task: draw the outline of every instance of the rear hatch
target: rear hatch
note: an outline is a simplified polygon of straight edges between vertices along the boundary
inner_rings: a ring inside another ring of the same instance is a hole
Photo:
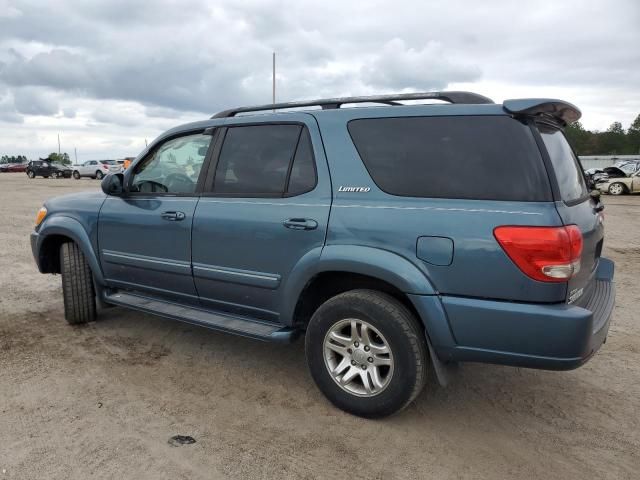
[[[602,205],[590,195],[579,161],[567,141],[562,131],[554,126],[538,123],[537,128],[540,133],[548,158],[550,169],[550,175],[555,178],[557,202],[556,207],[564,225],[575,225],[580,229],[583,239],[583,247],[579,270],[568,283],[566,302],[574,303],[580,299],[589,296],[595,283],[595,272],[602,249],[604,232]]]

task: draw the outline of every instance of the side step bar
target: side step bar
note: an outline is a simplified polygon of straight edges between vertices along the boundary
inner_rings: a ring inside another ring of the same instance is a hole
[[[299,331],[291,328],[224,313],[214,313],[196,308],[147,297],[127,292],[104,293],[104,302],[133,309],[212,329],[235,334],[260,340],[282,343],[290,343],[298,336]]]

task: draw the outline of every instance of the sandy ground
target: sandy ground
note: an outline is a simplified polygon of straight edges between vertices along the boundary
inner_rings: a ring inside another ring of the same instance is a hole
[[[305,366],[302,341],[285,347],[231,336],[119,309],[108,310],[92,325],[72,328],[63,319],[60,277],[39,274],[32,259],[28,239],[36,210],[47,197],[99,187],[93,180],[28,179],[22,174],[0,174],[0,479],[166,478],[177,479],[234,478],[339,478],[366,479],[463,478],[640,479],[640,251],[640,196],[607,197],[605,254],[617,262],[618,300],[608,342],[586,366],[571,372],[551,372],[472,364],[462,365],[452,385],[443,390],[432,380],[416,402],[399,415],[380,421],[369,421],[350,416],[332,407],[315,388]],[[167,440],[175,434],[192,435],[197,443],[174,448]]]

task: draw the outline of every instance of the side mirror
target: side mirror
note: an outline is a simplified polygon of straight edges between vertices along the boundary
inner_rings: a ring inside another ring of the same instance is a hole
[[[107,195],[115,196],[119,196],[123,194],[124,190],[124,175],[121,173],[116,173],[114,174],[109,174],[105,176],[101,183],[101,187],[103,192]]]

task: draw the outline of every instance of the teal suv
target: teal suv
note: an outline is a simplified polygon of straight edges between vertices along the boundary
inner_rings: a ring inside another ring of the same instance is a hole
[[[434,92],[332,99],[238,108],[167,131],[148,146],[125,172],[105,176],[101,191],[49,199],[40,210],[31,240],[35,260],[42,273],[61,273],[66,319],[74,324],[95,320],[97,308],[116,305],[259,340],[289,342],[304,334],[308,367],[320,390],[339,408],[364,417],[383,417],[404,408],[421,392],[429,369],[446,385],[454,363],[470,361],[556,370],[575,369],[592,357],[605,341],[614,304],[613,262],[601,256],[604,234],[603,206],[597,192],[589,190],[577,158],[563,134],[563,128],[581,116],[572,104],[555,99],[518,99],[496,104],[484,96],[466,92]]]

